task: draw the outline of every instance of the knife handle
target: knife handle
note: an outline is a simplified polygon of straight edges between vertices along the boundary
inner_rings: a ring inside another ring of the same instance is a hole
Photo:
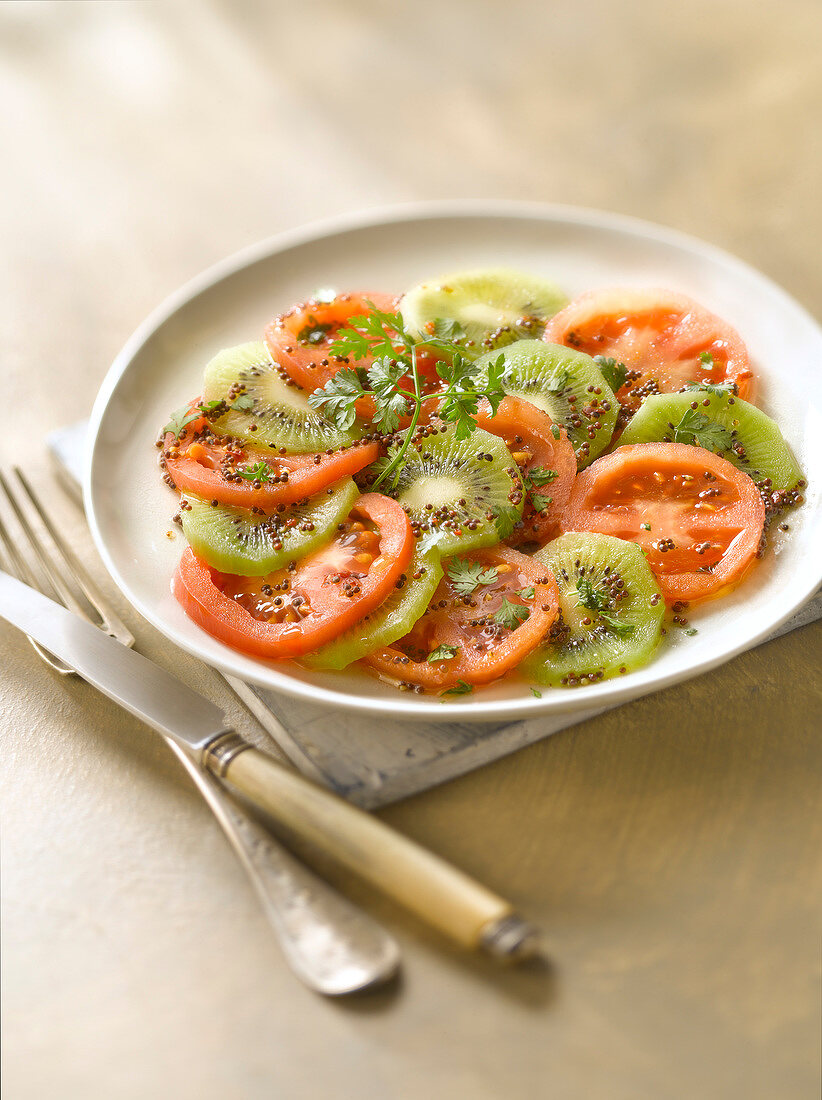
[[[204,748],[203,766],[243,794],[295,838],[308,844],[364,879],[466,948],[482,947],[498,957],[519,958],[534,954],[538,945],[535,929],[513,913],[512,906],[459,870],[341,798],[285,767],[232,732],[221,736]]]

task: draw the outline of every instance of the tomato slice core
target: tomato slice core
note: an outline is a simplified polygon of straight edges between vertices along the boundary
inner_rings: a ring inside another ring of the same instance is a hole
[[[219,640],[256,656],[279,659],[301,656],[333,639],[379,605],[386,598],[410,562],[415,542],[407,516],[395,501],[376,493],[360,497],[350,516],[326,546],[302,560],[264,577],[240,577],[221,573],[208,567],[187,548],[181,559],[173,581],[173,593],[190,616]]]
[[[682,444],[649,443],[623,447],[597,461],[577,476],[561,526],[564,531],[594,531],[635,542],[642,547],[667,601],[704,599],[739,581],[755,559],[761,543],[765,517],[764,501],[752,480],[726,460],[704,449]]]

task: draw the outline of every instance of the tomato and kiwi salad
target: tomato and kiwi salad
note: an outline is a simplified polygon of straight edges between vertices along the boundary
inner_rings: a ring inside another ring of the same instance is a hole
[[[174,593],[189,615],[211,634],[238,649],[261,658],[278,659],[298,657],[329,642],[386,600],[413,556],[414,542],[409,520],[399,505],[378,493],[360,496],[348,519],[337,526],[331,539],[317,552],[261,577],[223,574],[205,564],[189,547],[185,550],[174,578]]]
[[[427,281],[403,292],[321,292],[275,316],[260,339],[220,351],[206,364],[201,395],[174,413],[157,440],[164,480],[178,495],[177,520],[187,541],[172,581],[173,593],[190,617],[218,640],[254,657],[331,671],[356,667],[402,690],[455,699],[512,676],[531,684],[532,693],[590,686],[640,669],[675,632],[685,606],[719,598],[744,580],[766,548],[768,525],[785,509],[802,503],[806,484],[799,464],[775,421],[753,405],[757,380],[742,338],[727,322],[679,292],[630,288],[588,292],[570,303],[546,276],[488,267]]]
[[[542,339],[567,346],[590,355],[605,369],[624,413],[638,409],[645,397],[651,394],[677,392],[689,383],[733,383],[739,396],[752,402],[755,398],[756,380],[745,344],[734,328],[687,296],[667,290],[627,288],[610,288],[581,294],[547,323]]]

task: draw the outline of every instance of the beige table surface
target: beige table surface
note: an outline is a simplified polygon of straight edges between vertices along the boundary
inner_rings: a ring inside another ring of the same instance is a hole
[[[382,813],[383,818],[503,891],[549,930],[553,967],[509,974],[454,952],[387,904],[357,892],[399,935],[407,964],[399,987],[350,1003],[327,1003],[304,990],[284,967],[246,882],[217,829],[165,747],[83,684],[57,682],[12,629],[1,627],[4,1095],[11,1098],[344,1098],[441,1100],[803,1098],[818,1097],[820,1006],[820,623],[735,660],[712,676],[625,707]],[[421,198],[526,198],[599,207],[646,217],[716,242],[764,270],[819,316],[822,311],[822,66],[822,7],[817,0],[528,3],[258,3],[254,2],[0,4],[2,187],[1,375],[6,402],[0,458],[23,460],[40,486],[47,480],[43,434],[86,414],[111,359],[141,318],[178,284],[226,254],[274,232],[342,211]],[[143,651],[223,703],[226,692],[196,661],[176,653],[119,601]],[[56,501],[64,528],[111,592],[77,512]]]

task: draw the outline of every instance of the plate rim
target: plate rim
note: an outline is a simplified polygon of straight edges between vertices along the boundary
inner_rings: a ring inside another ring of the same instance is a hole
[[[326,217],[270,235],[211,264],[164,298],[138,325],[114,359],[101,384],[90,415],[83,475],[83,501],[93,540],[107,571],[131,606],[170,642],[223,673],[246,678],[268,689],[298,699],[372,715],[376,713],[410,721],[484,723],[576,712],[594,713],[699,676],[749,650],[777,630],[811,598],[822,581],[822,568],[780,616],[718,656],[693,663],[687,669],[675,670],[639,690],[629,681],[608,681],[607,700],[570,692],[564,697],[518,698],[482,703],[448,701],[446,712],[440,700],[408,706],[403,700],[351,696],[337,689],[318,687],[267,667],[255,678],[203,653],[192,643],[170,636],[165,622],[133,594],[108,548],[95,507],[93,480],[101,426],[114,391],[136,355],[160,327],[201,294],[248,267],[281,253],[347,231],[376,228],[421,220],[473,218],[511,218],[579,226],[637,235],[714,261],[756,283],[810,325],[822,342],[822,327],[803,305],[765,274],[726,250],[682,231],[630,215],[574,205],[513,200],[424,200],[366,208]]]

